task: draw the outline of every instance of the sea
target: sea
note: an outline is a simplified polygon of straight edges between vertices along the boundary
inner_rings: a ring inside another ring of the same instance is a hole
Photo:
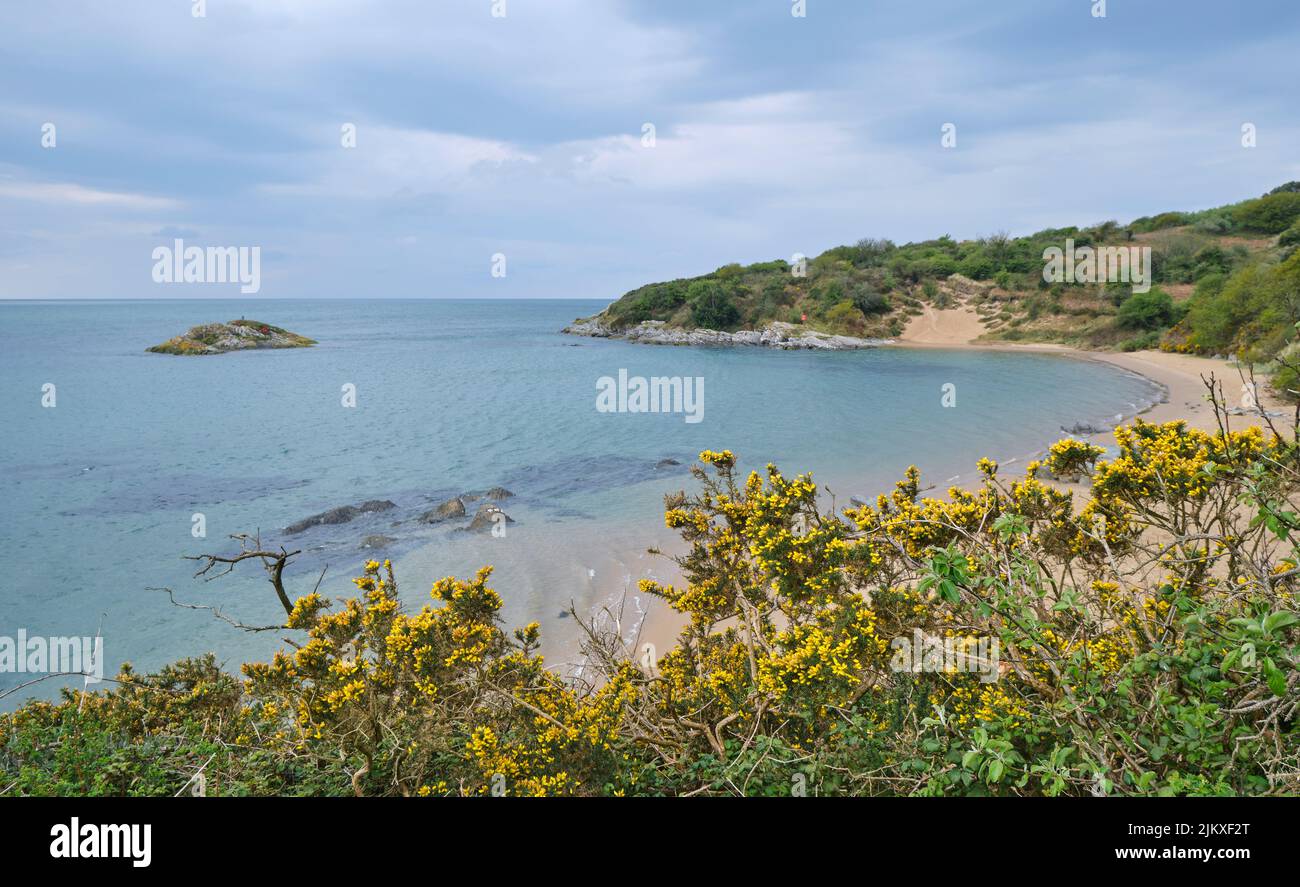
[[[468,576],[490,563],[507,627],[540,622],[544,652],[556,668],[577,668],[581,632],[574,616],[608,619],[631,638],[658,603],[636,590],[639,578],[673,579],[679,542],[662,522],[664,495],[698,488],[689,468],[703,449],[732,449],[745,471],[774,463],[787,473],[813,472],[829,510],[888,491],[911,464],[938,490],[974,476],[976,459],[988,455],[1012,472],[1078,423],[1103,424],[1133,416],[1162,396],[1158,385],[1105,364],[1047,353],[884,347],[844,352],[654,346],[562,335],[563,325],[605,307],[588,300],[250,300],[0,302],[0,638],[98,638],[108,678],[127,660],[139,672],[208,651],[231,670],[283,648],[293,632],[246,632],[232,624],[275,625],[284,615],[259,564],[246,561],[225,575],[196,576],[195,555],[236,553],[235,534],[250,534],[265,548],[296,552],[285,574],[289,592],[346,596],[366,559],[392,559],[404,605],[416,611],[440,576]],[[181,358],[145,349],[202,323],[245,317],[316,338],[316,347]],[[692,411],[617,409],[629,403],[599,395],[622,378],[674,378],[698,396]],[[428,525],[418,517],[451,497],[494,487],[510,490],[494,532],[468,532],[464,520]],[[46,679],[16,665],[0,673],[1,708],[84,684],[81,678]],[[371,500],[390,500],[395,507],[291,534],[283,529],[311,515]],[[361,547],[368,536],[387,536],[383,549]]]

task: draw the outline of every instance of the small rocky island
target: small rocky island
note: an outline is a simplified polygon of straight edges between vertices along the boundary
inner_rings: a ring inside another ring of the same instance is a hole
[[[184,334],[147,349],[148,352],[177,355],[195,355],[218,354],[241,350],[309,347],[316,344],[314,340],[259,321],[242,319],[227,322],[196,325]]]

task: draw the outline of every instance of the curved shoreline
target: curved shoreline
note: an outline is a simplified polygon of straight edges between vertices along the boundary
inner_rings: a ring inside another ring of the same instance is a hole
[[[1206,398],[1207,392],[1202,377],[1213,376],[1231,400],[1243,384],[1238,367],[1231,360],[1157,351],[1113,352],[1093,351],[1055,344],[1026,344],[995,342],[934,343],[901,339],[891,343],[893,347],[924,349],[1005,352],[1033,352],[1055,354],[1069,358],[1106,364],[1145,379],[1165,392],[1164,399],[1134,414],[1153,422],[1186,421],[1190,427],[1213,431],[1217,426]],[[1260,380],[1257,399],[1265,411],[1289,414],[1293,407],[1282,400]],[[1078,437],[1099,445],[1115,444],[1113,433],[1108,431]],[[1263,418],[1258,415],[1243,414],[1247,425],[1252,418],[1257,422]],[[1125,415],[1121,423],[1135,417]]]
[[[974,341],[956,342],[925,342],[901,338],[880,345],[898,348],[1019,353],[1036,352],[1104,364],[1146,380],[1164,395],[1146,408],[1139,406],[1132,415],[1126,413],[1107,430],[1074,436],[1098,446],[1111,447],[1116,445],[1113,427],[1139,416],[1150,422],[1185,421],[1190,427],[1216,431],[1217,426],[1213,412],[1205,398],[1206,391],[1200,376],[1213,374],[1229,393],[1240,383],[1236,368],[1227,360],[1155,351],[1118,353],[1092,351],[1052,344],[983,343]],[[636,644],[651,643],[659,649],[670,649],[686,620],[659,600],[648,601],[642,596],[641,620],[635,631]],[[1272,411],[1292,409],[1260,384],[1259,400],[1265,410]],[[963,473],[943,482],[942,487],[963,486],[975,482],[975,475]],[[1011,455],[1001,462],[1006,466],[1021,465],[1035,457],[1035,451]],[[1086,498],[1088,492],[1086,484],[1052,483]],[[1241,427],[1260,423],[1260,418],[1242,415]],[[635,597],[634,585],[628,597]]]

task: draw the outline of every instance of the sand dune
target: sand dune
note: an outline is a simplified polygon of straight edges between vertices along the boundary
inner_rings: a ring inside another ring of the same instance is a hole
[[[964,306],[948,309],[935,309],[926,304],[923,315],[912,318],[898,341],[902,344],[929,345],[968,345],[985,332],[984,324],[973,309]]]

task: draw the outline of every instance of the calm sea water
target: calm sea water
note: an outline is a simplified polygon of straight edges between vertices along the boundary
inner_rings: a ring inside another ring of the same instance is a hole
[[[283,618],[265,579],[254,563],[217,582],[198,582],[183,554],[232,550],[228,534],[261,531],[264,543],[304,549],[288,578],[291,592],[306,593],[324,568],[323,592],[344,595],[369,552],[358,547],[367,534],[387,534],[404,599],[418,607],[436,578],[493,563],[509,624],[539,620],[555,656],[573,648],[574,623],[558,615],[570,602],[587,612],[666,566],[643,550],[664,541],[662,495],[692,484],[685,467],[702,448],[733,449],[748,468],[772,461],[791,472],[810,470],[840,501],[884,491],[914,462],[933,483],[971,472],[975,458],[1024,459],[1060,435],[1060,426],[1136,412],[1157,396],[1151,383],[1107,366],[1043,354],[895,349],[820,354],[753,349],[666,348],[561,336],[559,327],[604,305],[579,301],[246,301],[0,303],[0,637],[93,635],[101,625],[109,674],[124,659],[145,670],[209,649],[230,667],[267,655],[282,642],[275,634],[246,635],[200,611],[174,608],[156,588],[169,587],[184,602],[218,605],[233,617],[260,624]],[[253,317],[319,339],[317,348],[182,358],[144,353],[146,348],[201,322]],[[703,377],[704,421],[691,425],[679,414],[607,414],[595,410],[596,380],[624,369],[631,375]],[[453,494],[498,485],[517,493],[504,507],[515,520],[501,539],[420,524],[412,518]],[[280,528],[316,512],[369,499],[391,499],[399,508],[287,538]],[[341,406],[341,387],[356,385],[357,407]],[[957,407],[941,406],[941,389],[955,384]],[[56,385],[57,406],[42,407],[44,384]],[[206,539],[191,535],[196,512],[206,517]],[[0,688],[14,686],[28,675],[0,674]],[[29,692],[48,696],[53,680]]]

